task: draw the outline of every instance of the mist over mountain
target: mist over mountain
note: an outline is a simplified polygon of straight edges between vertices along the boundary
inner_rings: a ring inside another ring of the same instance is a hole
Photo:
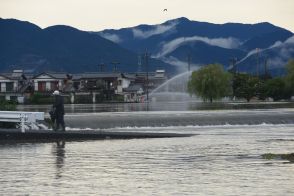
[[[268,69],[270,74],[274,76],[280,76],[284,75],[286,71],[284,66],[289,60],[294,58],[294,35],[283,42],[278,41],[274,44],[268,48],[260,49],[258,53],[255,49],[250,52],[242,59],[237,63],[237,69],[240,71],[244,72],[248,72],[254,74],[258,72],[260,74],[265,74],[266,70],[267,69]]]
[[[99,35],[116,43],[125,48],[133,51],[139,53],[147,49],[151,52],[153,57],[161,60],[174,66],[181,71],[185,70],[187,66],[187,57],[190,55],[192,66],[196,67],[211,63],[220,63],[229,68],[230,59],[237,58],[239,62],[250,54],[253,55],[257,47],[261,53],[259,57],[268,59],[269,67],[273,73],[277,69],[284,69],[284,65],[290,58],[294,58],[292,53],[288,52],[287,58],[279,56],[282,53],[274,49],[275,44],[282,43],[292,37],[293,33],[285,29],[278,27],[266,22],[255,24],[243,24],[237,23],[215,24],[203,22],[192,21],[186,18],[179,18],[156,25],[141,25],[134,27],[115,30],[111,29],[98,32]],[[247,71],[253,71],[252,67],[256,66],[256,61],[243,60],[240,64],[240,70]],[[293,46],[289,45],[283,50],[292,50]],[[281,59],[277,64],[277,58]],[[263,53],[266,48],[267,53]]]
[[[43,29],[31,23],[12,19],[0,19],[0,71],[10,71],[14,69],[22,69],[33,72],[52,71],[61,71],[73,73],[92,71],[99,71],[98,64],[105,63],[105,71],[112,71],[114,67],[113,62],[118,62],[118,71],[131,72],[138,70],[138,58],[137,54],[114,43],[98,35],[76,29],[68,26],[58,25]],[[158,68],[168,69],[170,66],[158,60],[150,59],[150,65],[149,70],[153,71]]]

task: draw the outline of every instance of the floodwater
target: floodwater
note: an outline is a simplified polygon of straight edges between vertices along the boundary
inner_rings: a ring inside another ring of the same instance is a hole
[[[287,108],[294,108],[294,102],[249,102],[251,103],[243,102],[225,102],[205,103],[198,101],[187,101],[183,102],[175,101],[171,101],[167,102],[161,102],[139,103],[122,103],[88,104],[65,104],[65,113],[84,113],[107,112],[122,112],[145,111],[187,111],[210,110],[219,110],[226,109],[234,110],[251,109],[264,109]],[[50,111],[51,105],[20,105],[16,108],[21,111],[35,111],[46,112]]]
[[[294,109],[274,106],[267,106],[268,108],[243,109],[233,110],[232,108],[217,110],[175,109],[181,107],[176,104],[170,104],[165,111],[137,109],[129,111],[130,106],[118,106],[128,108],[118,112],[116,107],[99,112],[101,108],[90,111],[92,106],[71,110],[67,107],[68,113],[66,117],[67,128],[81,128],[89,130],[96,129],[110,131],[165,132],[180,133],[192,133],[196,136],[180,138],[145,139],[117,140],[106,140],[75,142],[33,143],[0,143],[0,195],[284,195],[294,195],[294,164],[284,160],[264,160],[261,155],[267,153],[293,153],[294,145]],[[47,106],[38,110],[46,110]]]
[[[153,131],[191,133],[199,134],[192,137],[182,138],[148,139],[116,140],[107,140],[76,142],[42,143],[0,144],[0,195],[95,195],[294,195],[293,182],[294,172],[294,165],[282,160],[265,160],[260,157],[262,153],[292,153],[294,148],[294,125],[245,125],[237,126],[193,127],[138,128],[134,131]]]

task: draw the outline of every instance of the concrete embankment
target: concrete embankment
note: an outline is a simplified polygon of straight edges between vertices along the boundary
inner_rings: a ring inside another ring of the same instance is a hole
[[[109,129],[121,127],[158,127],[181,126],[195,126],[218,125],[224,125],[228,124],[233,125],[247,125],[270,124],[294,124],[294,109],[273,109],[269,110],[227,110],[205,111],[186,111],[180,112],[176,111],[152,112],[119,112],[91,113],[71,114],[65,115],[66,126],[71,127],[80,128],[103,129]]]
[[[61,132],[55,132],[51,130],[27,130],[23,134],[20,130],[12,129],[0,129],[0,142],[11,141],[53,141],[60,140],[67,141],[90,140],[113,139],[133,139],[156,138],[161,138],[182,137],[186,137],[193,136],[190,134],[185,134],[163,133],[151,133],[129,132],[122,132],[90,131],[80,130]]]

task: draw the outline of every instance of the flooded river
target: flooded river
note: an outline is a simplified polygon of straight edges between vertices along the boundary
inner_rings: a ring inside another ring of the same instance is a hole
[[[68,105],[66,118],[67,128],[100,129],[113,131],[192,133],[197,135],[192,137],[178,138],[115,140],[88,141],[80,142],[69,142],[57,141],[53,143],[0,143],[0,195],[144,195],[294,195],[294,165],[284,160],[264,160],[261,155],[267,153],[294,153],[294,109],[288,108],[278,109],[274,106],[263,108],[233,110],[232,108],[217,110],[177,110],[170,105],[170,110],[163,111],[140,109],[133,109],[134,113],[128,110],[130,106],[118,106],[128,108],[121,111],[116,107],[102,111],[96,109],[90,112],[88,107],[70,110]],[[38,109],[47,111],[47,106]]]

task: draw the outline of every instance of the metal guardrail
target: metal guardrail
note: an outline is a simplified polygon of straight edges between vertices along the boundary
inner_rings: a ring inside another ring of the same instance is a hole
[[[15,122],[20,123],[21,130],[24,134],[25,130],[25,124],[31,124],[31,125],[37,122],[37,120],[44,120],[44,112],[32,112],[14,111],[0,111],[0,121],[3,122]]]

